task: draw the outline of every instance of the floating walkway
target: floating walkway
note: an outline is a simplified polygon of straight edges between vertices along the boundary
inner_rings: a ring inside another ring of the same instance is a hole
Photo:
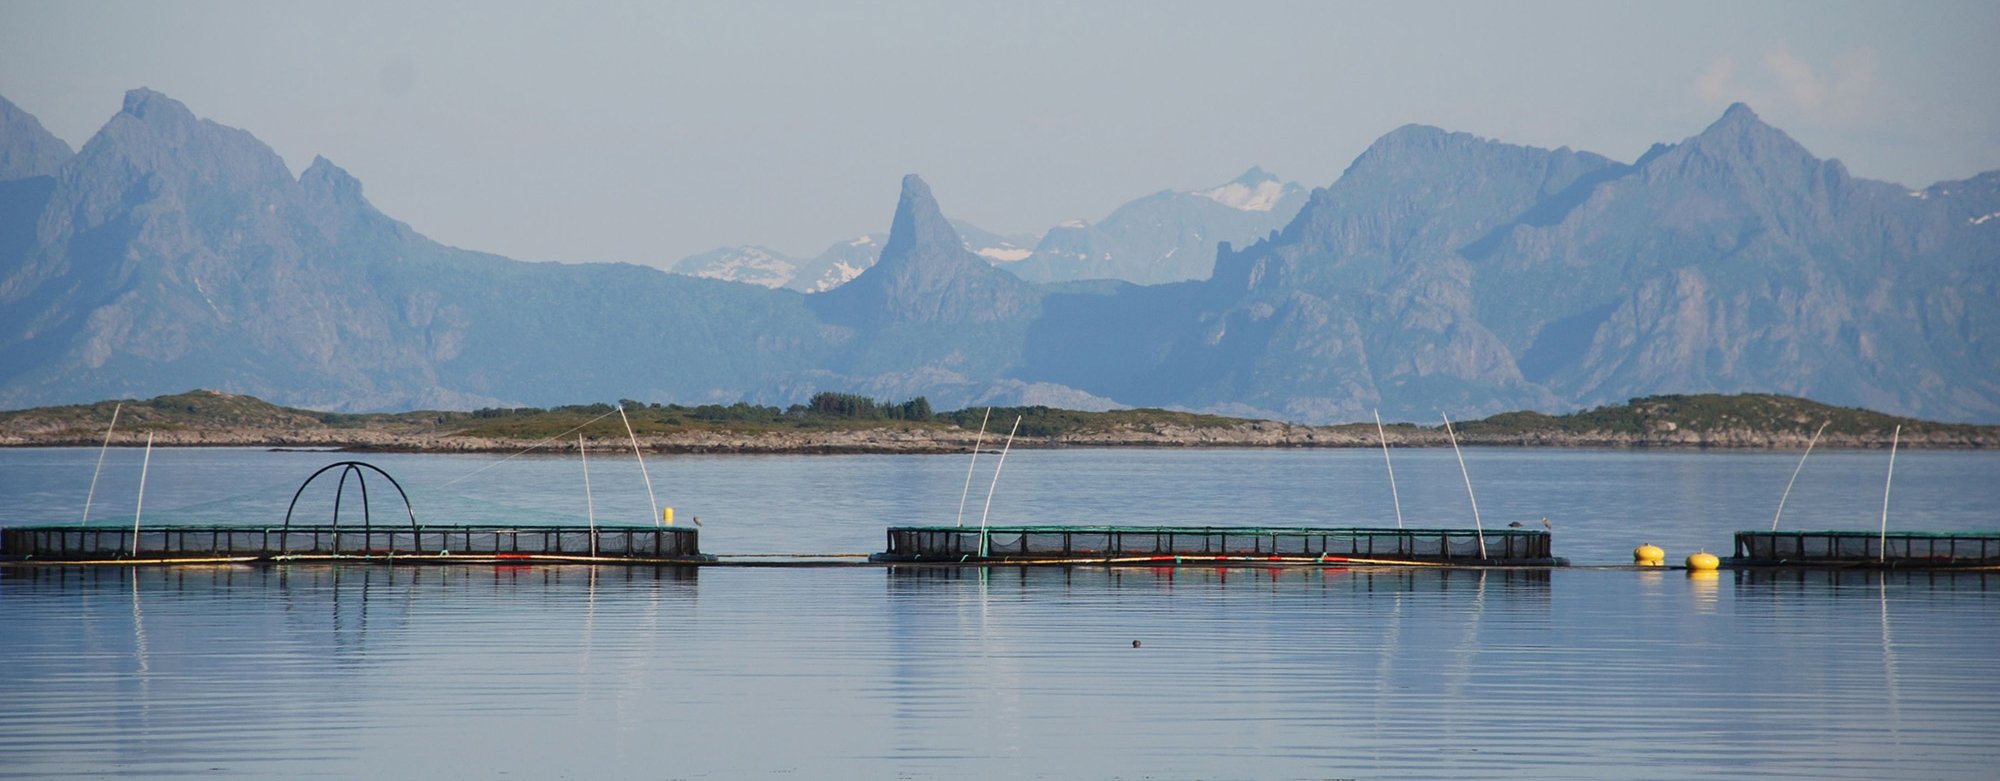
[[[1750,531],[1740,531],[1735,534],[1735,555],[1725,563],[1733,567],[1825,567],[1893,569],[1902,568],[1977,568],[2000,567],[2000,532]]]
[[[136,512],[133,527],[33,526],[0,528],[0,561],[103,564],[342,561],[419,562],[575,562],[697,564],[715,561],[699,552],[698,530],[666,526],[524,525],[420,524],[401,484],[378,467],[364,462],[342,461],[321,468],[300,484],[280,524],[141,526]],[[291,520],[302,496],[315,479],[339,469],[330,524],[297,524]],[[373,523],[367,481],[370,472],[388,483],[401,499],[407,524],[380,525]],[[341,524],[342,498],[352,477],[360,492],[361,524]],[[140,499],[143,506],[143,472]]]
[[[1485,532],[1457,529],[1181,527],[1119,526],[1025,526],[976,528],[940,527],[892,527],[887,530],[887,549],[870,560],[891,563],[949,563],[1214,565],[1219,564],[1372,564],[1430,566],[1559,566],[1567,563],[1553,556],[1549,531],[1513,529]]]
[[[554,526],[433,526],[397,529],[291,525],[262,528],[237,526],[172,526],[139,530],[69,526],[8,527],[0,530],[0,556],[24,562],[83,563],[271,562],[345,560],[396,562],[566,561],[617,563],[708,563],[715,559],[699,552],[697,530],[674,528]]]

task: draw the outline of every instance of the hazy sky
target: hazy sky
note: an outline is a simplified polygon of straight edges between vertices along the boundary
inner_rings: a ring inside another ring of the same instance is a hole
[[[123,91],[145,85],[186,102],[196,114],[255,133],[298,171],[321,153],[359,177],[375,205],[441,242],[528,259],[664,262],[720,245],[754,243],[805,256],[840,238],[887,228],[902,173],[924,174],[949,215],[1004,232],[1038,233],[1070,216],[1097,220],[1121,203],[1154,191],[1218,185],[1254,163],[1312,186],[1325,186],[1376,137],[1404,123],[1426,123],[1516,143],[1583,148],[1629,162],[1655,141],[1675,141],[1697,132],[1740,99],[1821,156],[1841,158],[1855,174],[1917,186],[2000,168],[2000,3],[1099,3],[372,3],[0,2],[0,92],[77,147],[119,108]]]

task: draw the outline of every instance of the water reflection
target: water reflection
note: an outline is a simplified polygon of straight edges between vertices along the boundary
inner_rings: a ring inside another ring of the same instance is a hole
[[[1802,594],[1822,594],[1835,598],[1865,597],[1876,598],[1890,585],[1925,592],[2000,592],[2000,571],[1981,570],[1908,569],[1887,571],[1825,568],[1750,568],[1731,571],[1742,594],[1773,598]]]
[[[1455,593],[1481,599],[1490,583],[1510,599],[1532,599],[1537,593],[1546,608],[1554,571],[1549,569],[1480,569],[1432,567],[1315,567],[1185,566],[1135,567],[995,565],[982,566],[956,565],[897,564],[885,567],[890,595],[917,596],[936,583],[989,583],[999,589],[1017,589],[1025,594],[1054,587],[1069,591],[1138,588],[1170,593],[1177,588],[1235,587],[1289,593],[1302,587],[1310,590],[1373,593]]]
[[[1715,570],[1690,570],[1685,573],[1693,598],[1695,610],[1700,614],[1711,614],[1715,612],[1720,600],[1720,573]]]
[[[72,774],[161,776],[213,775],[233,769],[256,776],[340,773],[324,763],[345,761],[356,775],[370,764],[363,748],[386,732],[437,737],[440,724],[506,700],[578,687],[577,708],[594,709],[592,698],[637,700],[649,694],[638,678],[600,687],[589,661],[606,628],[597,615],[610,603],[622,624],[609,634],[671,646],[655,629],[685,622],[697,600],[698,571],[684,567],[535,567],[310,565],[261,567],[5,567],[0,575],[0,658],[8,659],[10,708],[0,712],[0,778],[48,778]],[[510,656],[546,652],[578,662],[507,670]]]
[[[2000,690],[1976,668],[2000,643],[2000,573],[1733,572],[1709,582],[1673,572],[1372,569],[936,567],[788,570],[617,567],[317,566],[189,568],[0,568],[0,657],[8,661],[10,707],[0,710],[0,777],[292,775],[818,777],[1050,777],[1985,777],[2000,719]]]

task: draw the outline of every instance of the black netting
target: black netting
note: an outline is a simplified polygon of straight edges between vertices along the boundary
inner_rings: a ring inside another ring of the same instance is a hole
[[[889,529],[886,559],[956,561],[979,554],[982,539],[987,560],[1103,560],[1200,557],[1281,560],[1340,557],[1438,561],[1547,560],[1552,556],[1549,533],[1542,531],[1509,530],[1484,533],[1485,557],[1481,556],[1482,535],[1475,530],[1435,530],[1173,527],[989,527],[988,529],[898,527]]]
[[[52,527],[19,527],[0,530],[0,551],[11,557],[33,560],[71,560],[220,557],[270,559],[292,556],[350,556],[363,557],[516,554],[590,556],[594,537],[599,557],[692,558],[700,556],[696,530],[618,527],[595,529],[572,527],[466,527],[446,529],[340,528],[295,525],[288,528],[173,527],[140,531],[135,548],[131,529]]]

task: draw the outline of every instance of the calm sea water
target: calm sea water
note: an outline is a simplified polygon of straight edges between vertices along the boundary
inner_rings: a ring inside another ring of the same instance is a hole
[[[1726,573],[1707,581],[1676,572],[1128,569],[798,569],[310,565],[268,568],[0,568],[0,778],[145,777],[1174,778],[1684,777],[1991,778],[2000,731],[2000,574]],[[1021,451],[1010,456],[989,516],[992,522],[1394,525],[1379,451]],[[1552,522],[1557,553],[1583,565],[1624,562],[1638,542],[1727,552],[1732,530],[1766,528],[1797,454],[1476,450],[1466,453],[1484,524]],[[661,502],[702,520],[702,547],[713,554],[879,551],[885,524],[953,522],[966,474],[965,457],[671,457],[648,461]],[[366,455],[405,483],[424,521],[582,518],[582,473],[575,459]],[[158,449],[146,480],[145,523],[250,522],[281,516],[301,478],[345,454]],[[1889,506],[1892,529],[1994,529],[2000,458],[1987,453],[1902,453]],[[1877,528],[1886,453],[1815,453],[1786,507],[1786,528]],[[0,523],[76,522],[97,454],[90,450],[0,450]],[[1396,476],[1409,525],[1470,526],[1471,510],[1450,451],[1396,451]],[[590,463],[599,522],[645,522],[652,513],[634,463],[608,454]],[[132,523],[140,453],[112,451],[99,484],[91,524]],[[331,489],[301,499],[301,518],[324,522]],[[976,525],[992,459],[983,459],[966,515]]]

